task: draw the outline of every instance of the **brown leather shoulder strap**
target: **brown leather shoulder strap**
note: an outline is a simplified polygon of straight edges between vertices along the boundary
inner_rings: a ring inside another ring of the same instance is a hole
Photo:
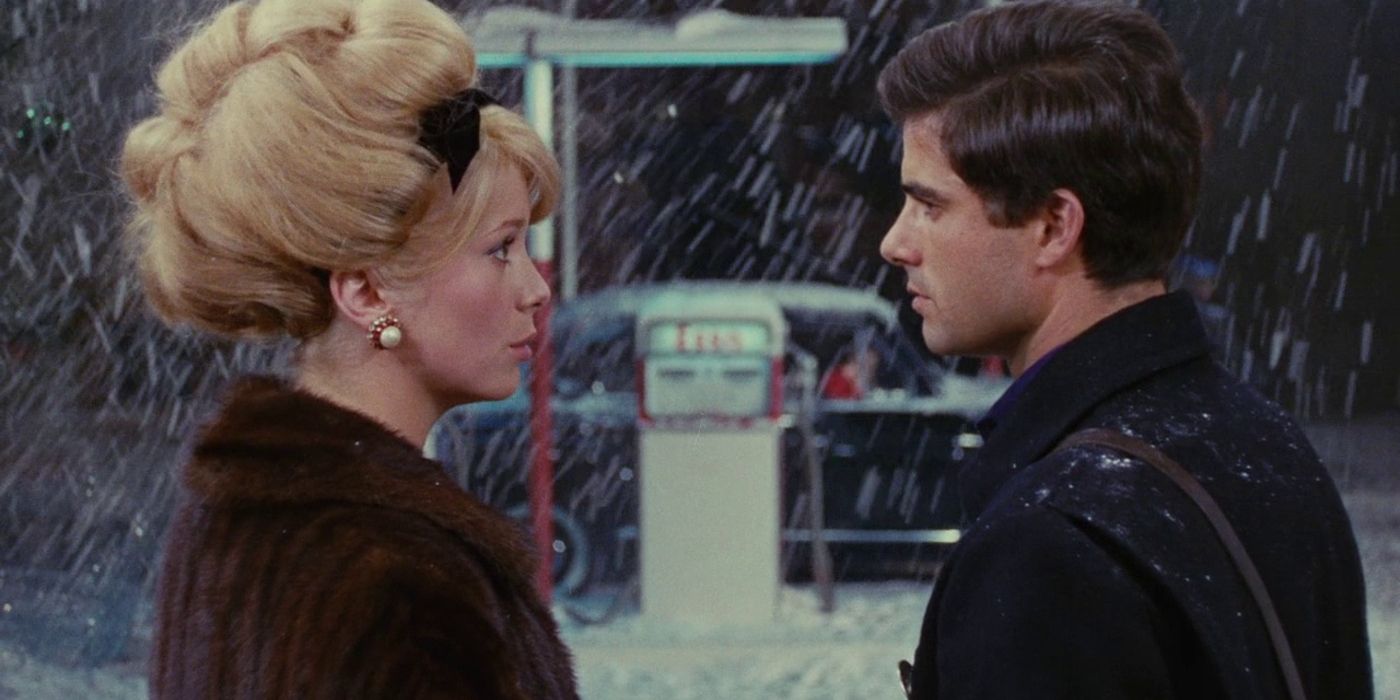
[[[1197,479],[1178,463],[1153,446],[1141,440],[1111,429],[1091,428],[1073,433],[1062,441],[1052,453],[1086,444],[1102,446],[1130,455],[1150,464],[1167,476],[1193,501],[1209,522],[1228,553],[1252,595],[1266,627],[1291,700],[1306,700],[1298,669],[1283,627],[1263,581],[1226,515]]]

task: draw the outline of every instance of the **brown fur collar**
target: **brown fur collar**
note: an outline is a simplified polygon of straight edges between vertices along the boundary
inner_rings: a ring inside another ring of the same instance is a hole
[[[201,433],[182,478],[187,488],[209,505],[231,507],[308,504],[334,501],[375,506],[416,513],[460,537],[512,584],[528,588],[534,559],[518,526],[458,487],[439,463],[425,458],[415,446],[372,419],[295,388],[280,379],[259,376],[241,379],[233,385],[221,414]]]

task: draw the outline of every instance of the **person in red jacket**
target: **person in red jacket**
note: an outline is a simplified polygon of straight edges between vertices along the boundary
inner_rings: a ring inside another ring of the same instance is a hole
[[[867,348],[848,351],[829,371],[822,385],[821,396],[826,399],[855,400],[865,398],[873,386],[878,360],[878,356],[874,350]]]
[[[169,56],[157,75],[158,110],[127,135],[120,169],[136,209],[128,231],[149,302],[165,320],[236,339],[290,340],[297,350],[286,375],[236,380],[217,416],[197,435],[181,475],[183,503],[170,527],[160,575],[150,689],[154,698],[451,698],[576,699],[573,665],[547,604],[530,584],[533,557],[516,525],[455,485],[440,463],[423,458],[421,448],[434,420],[453,405],[510,396],[535,336],[534,314],[550,299],[549,289],[524,249],[528,227],[553,210],[560,174],[550,151],[522,118],[478,89],[474,49],[454,18],[425,0],[239,0],[217,12]]]

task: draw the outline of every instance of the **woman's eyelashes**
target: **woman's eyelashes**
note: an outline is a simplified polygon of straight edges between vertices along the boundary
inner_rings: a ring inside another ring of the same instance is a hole
[[[510,258],[510,250],[515,244],[517,240],[517,235],[511,234],[502,240],[499,244],[488,251],[488,255],[501,262],[509,262]]]

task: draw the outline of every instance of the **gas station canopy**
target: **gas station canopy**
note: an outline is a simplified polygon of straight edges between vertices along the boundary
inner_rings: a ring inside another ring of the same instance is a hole
[[[838,18],[772,18],[741,15],[717,9],[691,14],[672,24],[616,19],[574,19],[534,9],[507,7],[493,9],[464,23],[475,42],[481,68],[519,67],[539,58],[560,66],[589,67],[649,67],[806,64],[830,61],[845,51],[847,44],[845,21]]]

